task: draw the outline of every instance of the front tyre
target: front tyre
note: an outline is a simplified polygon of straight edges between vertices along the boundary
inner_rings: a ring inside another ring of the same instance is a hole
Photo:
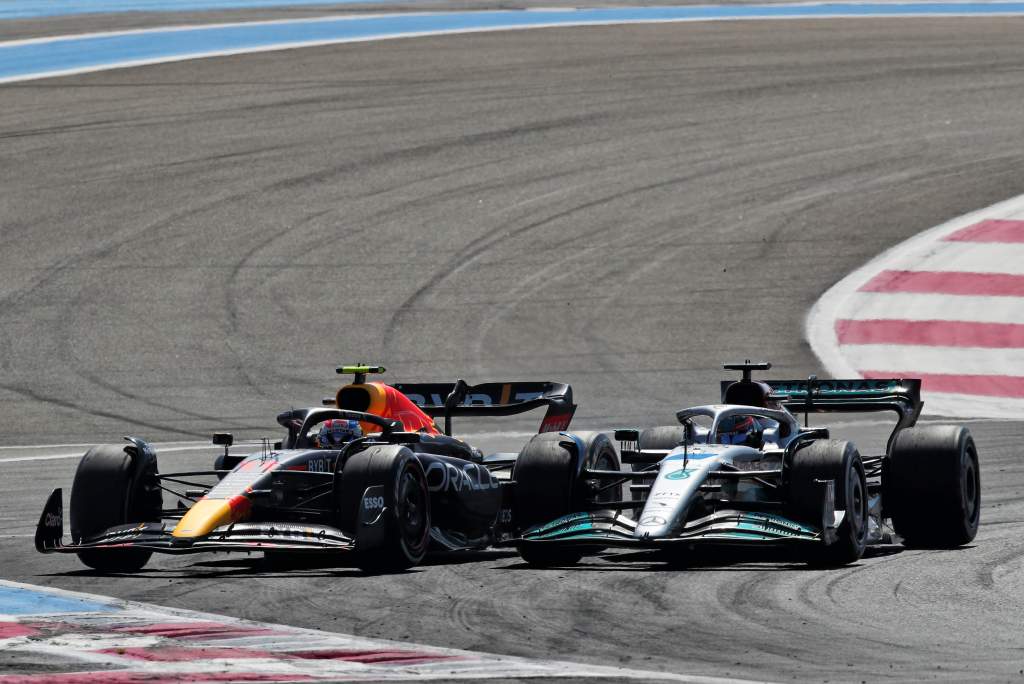
[[[883,474],[883,505],[895,528],[908,547],[931,548],[952,548],[966,544],[975,538],[980,523],[981,493],[977,449],[968,428],[960,426],[927,426],[902,430],[897,436]]]
[[[858,451],[852,443],[838,440],[823,440],[813,442],[795,452],[788,468],[790,509],[799,519],[821,525],[824,500],[822,481],[833,480],[836,510],[846,511],[843,520],[835,531],[836,539],[830,544],[821,543],[806,559],[810,564],[831,567],[849,564],[861,558],[866,546],[868,530],[868,495],[864,468]]]
[[[133,523],[161,521],[162,497],[159,488],[151,481],[157,472],[156,456],[150,452],[144,452],[133,446],[104,445],[95,447],[85,454],[79,463],[72,486],[70,504],[70,528],[73,542],[80,543],[112,527]],[[152,555],[151,551],[139,549],[93,549],[78,552],[79,559],[87,566],[102,572],[135,572],[144,567]]]
[[[517,459],[514,470],[516,519],[522,530],[560,518],[594,503],[618,501],[621,495],[621,484],[604,488],[600,481],[587,481],[582,476],[583,467],[601,470],[619,470],[618,456],[609,438],[602,433],[578,433],[575,439],[567,435],[556,433],[544,433],[537,435],[525,446]],[[528,564],[543,567],[573,565],[583,557],[584,551],[576,547],[561,547],[554,543],[539,542],[531,543],[527,542],[516,545],[520,555]]]
[[[431,524],[430,501],[425,473],[417,457],[406,446],[390,445],[373,447],[349,457],[340,476],[339,509],[341,528],[353,534],[356,541],[356,563],[363,570],[377,572],[392,572],[404,570],[419,564],[425,556],[429,545]],[[372,498],[374,506],[379,496],[382,512],[378,520],[367,520],[366,510],[360,512]]]

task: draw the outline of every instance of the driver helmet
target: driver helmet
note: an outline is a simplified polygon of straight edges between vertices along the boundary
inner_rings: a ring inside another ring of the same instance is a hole
[[[719,444],[760,446],[760,437],[763,431],[763,427],[755,417],[748,415],[736,415],[723,418],[718,425],[717,431]]]
[[[339,447],[344,444],[362,436],[362,431],[358,421],[345,419],[327,419],[321,426],[317,436],[317,447],[326,449]]]

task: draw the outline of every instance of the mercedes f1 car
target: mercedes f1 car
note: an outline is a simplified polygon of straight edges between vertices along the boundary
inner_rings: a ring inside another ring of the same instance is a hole
[[[402,569],[420,562],[431,545],[446,549],[478,549],[513,535],[519,515],[533,503],[513,496],[510,472],[519,454],[486,454],[451,436],[452,416],[508,415],[545,407],[541,433],[567,429],[575,410],[569,385],[547,382],[489,383],[470,387],[465,383],[389,384],[365,381],[367,373],[384,371],[381,367],[339,367],[338,373],[354,373],[356,378],[323,403],[330,406],[285,411],[276,420],[288,432],[282,441],[247,454],[231,453],[232,435],[217,433],[213,442],[225,448],[210,471],[160,473],[154,448],[141,439],[128,436],[126,446],[95,446],[80,460],[70,495],[71,544],[63,543],[62,491],[57,489],[50,495],[36,529],[35,544],[39,552],[75,553],[89,567],[105,571],[133,571],[142,568],[154,552],[173,554],[230,551],[261,551],[267,554],[353,552],[357,565],[367,569]],[[352,425],[352,439],[327,445],[317,440],[329,420]],[[603,451],[602,468],[617,467],[614,450],[606,436],[591,438]],[[163,494],[171,494],[178,506],[164,509]],[[444,417],[444,432],[435,426],[434,417]]]
[[[919,380],[910,379],[754,381],[750,373],[771,368],[769,363],[725,365],[725,369],[743,371],[742,381],[722,381],[722,404],[687,408],[677,412],[678,425],[639,430],[617,430],[622,461],[633,466],[631,472],[567,467],[575,448],[568,439],[525,449],[516,466],[517,496],[544,493],[547,519],[523,532],[516,542],[524,560],[537,565],[575,563],[588,551],[614,546],[671,550],[666,556],[686,559],[699,546],[789,546],[809,563],[826,566],[849,564],[861,557],[867,545],[898,542],[917,547],[956,547],[970,542],[977,532],[980,514],[980,485],[977,449],[967,428],[956,426],[914,427],[922,407]],[[884,454],[862,455],[852,442],[829,439],[828,429],[803,427],[793,412],[893,412],[897,419]],[[577,491],[592,492],[629,482],[634,498],[597,510],[578,507]],[[625,507],[640,511],[633,519],[620,514]]]

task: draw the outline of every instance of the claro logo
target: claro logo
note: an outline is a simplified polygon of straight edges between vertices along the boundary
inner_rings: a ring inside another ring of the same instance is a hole
[[[58,512],[59,513],[46,513],[44,520],[44,526],[51,528],[63,528],[62,513]]]
[[[460,467],[450,463],[434,461],[426,468],[426,475],[429,490],[433,492],[442,491],[452,491],[457,492],[499,489],[501,485],[486,468],[473,463],[462,464]]]

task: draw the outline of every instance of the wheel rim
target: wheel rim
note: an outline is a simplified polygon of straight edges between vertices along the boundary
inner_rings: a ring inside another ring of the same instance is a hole
[[[851,468],[850,473],[852,482],[848,493],[847,504],[847,516],[850,520],[850,525],[856,540],[860,543],[864,540],[866,533],[866,502],[860,474],[856,468]]]
[[[974,524],[978,516],[979,510],[979,499],[978,495],[979,485],[979,474],[974,461],[974,454],[969,451],[965,451],[964,463],[962,469],[962,494],[966,519],[970,524]]]
[[[595,460],[591,467],[597,470],[607,470],[618,469],[613,457],[606,453],[601,453]],[[609,488],[599,493],[594,499],[595,503],[604,503],[618,500],[617,488]]]
[[[423,482],[411,468],[406,468],[402,474],[397,490],[396,503],[396,514],[401,535],[404,543],[411,553],[416,554],[420,553],[424,548],[428,532],[427,492]]]

